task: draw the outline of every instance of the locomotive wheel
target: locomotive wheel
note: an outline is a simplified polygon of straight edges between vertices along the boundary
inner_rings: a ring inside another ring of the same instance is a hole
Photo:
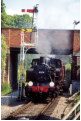
[[[57,95],[55,92],[53,95],[54,99],[58,96]]]

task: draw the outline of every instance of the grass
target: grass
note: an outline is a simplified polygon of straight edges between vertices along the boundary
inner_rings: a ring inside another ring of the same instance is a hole
[[[10,85],[6,83],[1,83],[1,94],[2,96],[7,94],[13,91],[12,90],[12,89]]]
[[[78,95],[75,100],[77,103],[80,99],[80,91],[78,91],[77,94]]]

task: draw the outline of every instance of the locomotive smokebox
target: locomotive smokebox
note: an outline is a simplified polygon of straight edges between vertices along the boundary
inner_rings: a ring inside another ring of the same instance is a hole
[[[40,62],[41,64],[45,64],[45,57],[40,57]]]
[[[50,58],[46,57],[40,57],[40,64],[49,64],[50,60]]]

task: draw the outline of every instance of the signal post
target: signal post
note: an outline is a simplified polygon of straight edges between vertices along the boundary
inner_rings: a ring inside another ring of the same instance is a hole
[[[38,35],[37,24],[38,23],[34,23],[34,15],[37,14],[38,14],[38,4],[32,9],[23,9],[20,11],[24,12],[28,12],[33,14],[32,21],[32,23],[31,28],[24,29],[23,27],[21,30],[21,41],[20,56],[20,71],[18,85],[18,100],[21,100],[25,98],[24,89],[24,65],[25,55],[27,52],[29,48],[28,46],[35,47],[36,44],[38,40]],[[24,32],[28,32],[27,33],[29,32],[30,34],[30,38],[27,39],[29,39],[29,43],[25,43],[24,40]],[[33,44],[31,41],[32,32],[33,32],[35,32],[35,39]],[[35,26],[33,25],[35,24]],[[26,47],[26,51],[25,49]]]

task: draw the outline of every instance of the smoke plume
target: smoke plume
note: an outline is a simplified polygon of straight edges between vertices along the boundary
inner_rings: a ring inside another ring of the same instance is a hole
[[[36,47],[37,52],[41,54],[51,54],[52,50],[55,49],[53,50],[58,50],[58,55],[60,52],[61,49],[62,51],[63,52],[67,50],[71,50],[72,49],[72,45],[73,39],[72,32],[67,30],[68,31],[60,30],[39,30],[38,33],[38,43]],[[55,52],[52,54],[57,54]]]

